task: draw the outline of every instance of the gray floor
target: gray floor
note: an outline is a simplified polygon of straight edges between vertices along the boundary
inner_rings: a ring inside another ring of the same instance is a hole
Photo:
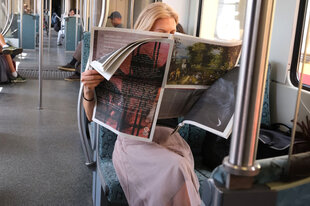
[[[80,205],[85,206],[92,205],[91,194],[92,171],[84,165],[84,158],[79,137],[76,114],[76,108],[79,82],[67,82],[63,80],[43,80],[43,110],[37,109],[39,103],[38,96],[38,81],[29,79],[24,83],[4,85],[0,85],[0,206],[67,205]]]
[[[44,38],[44,42],[42,64],[43,64],[41,69],[43,78],[46,79],[63,79],[73,74],[73,72],[69,72],[61,71],[56,68],[59,66],[64,65],[71,61],[73,53],[72,51],[65,51],[65,45],[57,46],[57,33],[52,29],[50,47],[48,45],[49,40],[45,34]],[[29,79],[38,79],[39,57],[39,51],[38,47],[34,50],[25,50],[22,54],[17,56],[15,59],[17,61],[19,73]]]

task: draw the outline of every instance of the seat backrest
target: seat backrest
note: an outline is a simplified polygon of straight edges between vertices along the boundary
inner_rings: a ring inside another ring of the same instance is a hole
[[[99,149],[98,154],[99,154],[101,158],[112,158],[112,156],[117,135],[111,131],[102,126],[99,126],[99,136],[98,147]]]
[[[82,47],[81,60],[81,72],[84,72],[85,71],[89,56],[90,52],[90,45],[91,33],[89,32],[84,32],[83,35]]]

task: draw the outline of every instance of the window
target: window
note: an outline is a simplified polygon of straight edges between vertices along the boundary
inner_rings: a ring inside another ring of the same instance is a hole
[[[303,89],[310,90],[310,38],[306,46],[306,35],[309,24],[309,20],[310,10],[309,5],[306,0],[302,1],[300,1],[299,11],[297,23],[295,40],[294,45],[290,75],[290,78],[293,85],[297,87],[300,81],[302,66],[305,57],[304,73],[303,76]]]
[[[245,16],[246,0],[203,0],[201,6],[201,12],[199,33],[199,37],[211,39],[223,39],[227,40],[238,39],[236,40],[242,39]]]

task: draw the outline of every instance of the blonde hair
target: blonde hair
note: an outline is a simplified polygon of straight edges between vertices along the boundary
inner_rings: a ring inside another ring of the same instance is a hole
[[[178,14],[168,5],[164,3],[160,2],[156,2],[156,3],[149,4],[140,14],[134,26],[134,29],[141,30],[150,31],[154,24],[156,20],[164,18],[174,18],[174,19],[177,25],[178,23]]]

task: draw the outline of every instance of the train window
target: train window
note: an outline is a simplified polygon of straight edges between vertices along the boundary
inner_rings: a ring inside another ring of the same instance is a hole
[[[198,33],[199,37],[211,39],[224,39],[228,40],[237,39],[242,39],[245,16],[246,0],[220,0],[216,1],[212,0],[206,0],[201,2],[201,10],[200,25]]]
[[[299,11],[296,29],[296,33],[292,58],[292,61],[290,75],[290,79],[293,85],[297,87],[300,81],[301,74],[303,62],[305,60],[303,76],[303,80],[302,81],[303,85],[303,89],[310,90],[310,43],[309,39],[306,46],[306,44],[307,32],[309,24],[310,10],[309,4],[305,1],[300,1]]]

